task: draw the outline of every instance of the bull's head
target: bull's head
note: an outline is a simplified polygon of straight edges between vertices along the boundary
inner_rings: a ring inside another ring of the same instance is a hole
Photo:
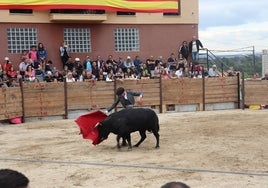
[[[98,122],[100,123],[94,128],[97,128],[99,133],[98,135],[98,139],[97,139],[93,141],[93,144],[96,145],[100,143],[104,140],[107,139],[110,132],[109,131],[102,122]]]

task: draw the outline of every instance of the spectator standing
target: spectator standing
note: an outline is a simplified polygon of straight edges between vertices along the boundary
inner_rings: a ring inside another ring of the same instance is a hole
[[[179,49],[179,59],[180,57],[180,53],[184,59],[188,60],[189,54],[189,47],[187,41],[183,41],[183,42]]]
[[[32,45],[28,54],[30,59],[34,62],[33,63],[39,62],[38,61],[38,56],[36,48],[36,45]]]
[[[37,49],[37,53],[38,61],[42,60],[45,61],[46,61],[47,57],[47,53],[46,49],[43,44],[44,43],[38,43]]]
[[[203,46],[200,40],[196,38],[198,37],[194,36],[193,36],[192,40],[189,44],[189,50],[192,55],[192,59],[193,63],[197,62],[199,58],[199,51],[202,47],[203,49]]]
[[[63,67],[64,67],[66,63],[69,59],[70,55],[70,49],[68,45],[67,46],[66,42],[63,42],[59,49],[60,53],[60,55]]]

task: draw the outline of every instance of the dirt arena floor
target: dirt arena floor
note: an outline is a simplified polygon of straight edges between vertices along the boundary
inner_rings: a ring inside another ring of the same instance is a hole
[[[25,174],[30,180],[31,188],[76,188],[80,187],[93,188],[157,188],[169,181],[181,181],[194,188],[268,188],[268,110],[225,110],[223,111],[189,112],[159,114],[160,126],[160,149],[155,149],[155,139],[152,133],[147,134],[147,138],[139,148],[134,148],[130,151],[123,147],[120,151],[116,148],[115,135],[110,135],[108,139],[97,146],[92,145],[90,140],[84,140],[79,134],[79,130],[73,119],[66,120],[30,122],[18,125],[5,124],[0,126],[0,168],[9,168],[17,170]],[[138,133],[132,133],[133,145],[139,138]]]

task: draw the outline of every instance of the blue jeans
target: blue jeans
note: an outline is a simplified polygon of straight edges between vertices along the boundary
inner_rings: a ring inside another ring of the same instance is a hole
[[[199,57],[199,52],[198,51],[196,52],[192,52],[192,60],[193,62],[197,62],[198,58],[199,59],[198,55]]]

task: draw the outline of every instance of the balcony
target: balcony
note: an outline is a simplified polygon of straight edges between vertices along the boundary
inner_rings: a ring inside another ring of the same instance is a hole
[[[56,9],[52,9],[51,11],[50,9],[50,14],[49,18],[51,22],[63,23],[66,22],[71,22],[78,23],[76,22],[91,23],[99,23],[107,20],[107,15],[104,10],[74,10]]]

